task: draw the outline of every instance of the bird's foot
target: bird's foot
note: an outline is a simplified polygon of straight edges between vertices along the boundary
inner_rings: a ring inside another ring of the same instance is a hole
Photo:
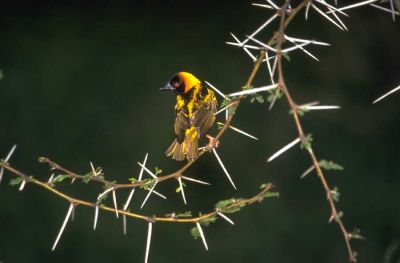
[[[208,146],[211,148],[218,148],[219,146],[219,140],[217,140],[213,137],[207,134],[206,136],[209,140]]]

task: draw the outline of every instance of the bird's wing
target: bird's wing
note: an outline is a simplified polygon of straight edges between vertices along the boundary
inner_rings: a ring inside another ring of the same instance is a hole
[[[194,127],[198,127],[200,132],[200,137],[202,137],[207,134],[208,130],[211,128],[214,123],[215,119],[214,113],[216,112],[218,104],[214,96],[211,100],[207,101],[199,106],[199,107],[194,113],[192,118],[192,122]]]
[[[185,134],[186,130],[190,128],[190,121],[187,115],[184,111],[185,110],[177,110],[176,113],[174,127],[176,137],[179,143],[181,143],[183,142],[185,138]]]

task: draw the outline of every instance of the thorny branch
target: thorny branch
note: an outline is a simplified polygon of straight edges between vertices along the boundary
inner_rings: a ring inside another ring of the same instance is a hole
[[[294,41],[284,33],[287,27],[301,10],[305,9],[307,19],[310,6],[328,20],[343,30],[347,30],[345,26],[335,13],[336,12],[347,15],[341,11],[359,6],[368,5],[381,9],[382,7],[374,5],[374,1],[366,1],[338,9],[322,0],[305,0],[301,2],[294,8],[290,7],[291,0],[286,0],[281,7],[276,6],[273,2],[268,0],[269,5],[261,5],[275,10],[276,14],[264,24],[265,26],[276,17],[280,17],[279,27],[265,46],[271,49],[270,45],[275,45],[273,49],[276,54],[276,61],[278,80],[276,88],[283,92],[289,105],[299,137],[294,142],[301,141],[310,156],[312,167],[307,172],[315,170],[325,191],[331,214],[329,222],[334,220],[338,225],[344,238],[350,261],[355,262],[356,258],[351,246],[350,241],[352,234],[348,232],[341,219],[335,204],[333,189],[331,189],[322,170],[321,165],[311,145],[307,141],[302,124],[299,117],[302,106],[297,104],[292,97],[285,82],[282,58],[286,51],[281,48],[285,40]],[[149,221],[149,234],[146,252],[146,262],[148,255],[148,249],[151,235],[152,223],[158,222],[195,223],[206,247],[207,247],[202,229],[199,223],[203,220],[219,215],[229,222],[233,224],[231,220],[221,213],[217,208],[213,211],[196,217],[179,218],[173,215],[162,217],[155,216],[151,217],[119,209],[115,206],[109,207],[102,204],[90,202],[72,197],[56,189],[51,181],[46,183],[29,176],[10,166],[6,160],[0,162],[0,167],[19,177],[23,183],[31,183],[39,186],[68,201],[70,204],[65,223],[74,207],[80,205],[96,208],[96,216],[99,209],[138,219]],[[181,178],[184,179],[183,173],[187,171],[205,152],[214,150],[216,143],[230,127],[235,115],[234,113],[246,95],[242,94],[237,97],[233,97],[227,107],[233,109],[233,114],[228,115],[223,125],[210,146],[206,147],[201,151],[198,159],[189,161],[178,170],[163,176],[155,177],[155,183],[177,178],[182,188]],[[268,62],[268,51],[264,48],[258,48],[259,54],[255,58],[243,45],[250,39],[256,41],[253,36],[262,29],[259,29],[241,43],[237,42],[254,60],[253,68],[244,86],[246,88],[251,87],[254,79],[266,57]],[[106,192],[112,190],[114,198],[116,190],[124,188],[148,187],[149,180],[140,180],[130,183],[122,184],[109,181],[98,175],[93,168],[93,176],[90,177],[90,181],[94,181],[102,184],[107,188]],[[235,200],[224,208],[233,209],[262,200],[271,188],[271,183],[262,187],[260,192],[254,196],[246,199]],[[77,180],[86,181],[87,177],[73,172],[46,158],[40,158],[39,161],[48,164],[52,170],[56,170],[65,173],[72,181]],[[325,13],[316,7],[316,3],[323,5],[328,8],[329,12]],[[393,16],[400,15],[392,7],[390,11]],[[294,44],[309,55],[316,59],[300,45]],[[332,14],[339,24],[327,15]],[[333,109],[337,106],[328,106]],[[139,164],[143,169],[145,165]],[[390,92],[398,91],[398,88]],[[249,49],[255,46],[248,46]]]

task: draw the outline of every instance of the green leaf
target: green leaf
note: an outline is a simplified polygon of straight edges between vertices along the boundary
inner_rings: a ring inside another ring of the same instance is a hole
[[[265,192],[262,196],[264,198],[279,197],[279,192],[270,192],[269,191]]]
[[[275,100],[282,98],[284,94],[280,89],[276,88],[277,89],[269,90],[268,89],[269,95],[267,98],[267,100],[270,104],[271,103]]]
[[[187,218],[192,216],[192,215],[191,211],[185,211],[185,212],[177,214],[176,215],[177,218]]]
[[[153,186],[155,183],[156,179],[152,178],[154,179],[149,179],[143,180],[144,182],[144,184],[140,186],[140,188],[146,190],[150,190]]]
[[[305,107],[301,107],[297,109],[297,112],[299,116],[304,116],[306,112],[307,112],[311,111],[307,108]]]
[[[282,55],[286,60],[290,62],[291,61],[290,57],[288,53],[282,53]]]
[[[332,198],[335,202],[339,202],[340,200],[340,194],[339,189],[335,186],[331,191]]]
[[[70,176],[69,174],[61,174],[57,176],[53,179],[52,183],[55,184],[61,182],[66,179],[71,177]]]
[[[155,173],[156,177],[157,175],[162,173],[164,171],[156,166],[155,169]]]
[[[138,181],[135,177],[132,177],[128,179],[131,183],[134,183]]]
[[[192,236],[194,239],[198,239],[200,237],[200,233],[196,225],[195,227],[191,228],[190,232]]]
[[[22,177],[16,177],[18,178],[11,179],[9,183],[9,185],[13,186],[17,186],[18,185],[23,181]]]
[[[251,94],[251,97],[250,102],[252,103],[256,101],[260,103],[264,103],[264,99],[262,95],[258,94]]]
[[[312,134],[307,134],[302,142],[300,146],[302,149],[306,149],[309,150],[311,148],[313,139]]]
[[[87,184],[88,183],[91,181],[94,175],[92,172],[90,172],[83,176],[82,181]]]
[[[214,223],[218,218],[215,216],[210,216],[204,219],[199,222],[200,224],[207,227],[208,226],[212,223]]]
[[[328,161],[323,159],[319,162],[320,167],[326,170],[344,170],[344,168],[340,165],[332,161]]]
[[[221,103],[220,108],[221,109],[225,107],[231,103],[231,100],[229,98],[225,97]]]
[[[233,207],[227,207],[244,200],[239,198],[240,199],[230,198],[232,199],[223,200],[219,201],[214,207],[224,213],[234,213],[240,211],[241,208],[247,205],[244,203],[239,204]]]

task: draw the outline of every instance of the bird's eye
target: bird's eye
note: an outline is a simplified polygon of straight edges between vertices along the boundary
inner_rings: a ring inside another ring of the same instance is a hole
[[[172,86],[177,89],[177,87],[178,89],[180,85],[179,82],[174,82],[173,81]]]

